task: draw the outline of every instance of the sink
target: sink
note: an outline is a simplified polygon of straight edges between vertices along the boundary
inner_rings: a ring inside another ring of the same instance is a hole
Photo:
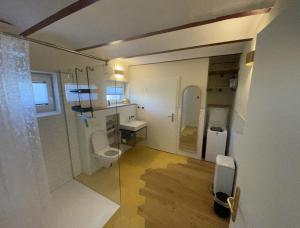
[[[120,124],[120,129],[122,129],[132,131],[137,131],[141,129],[146,126],[147,126],[147,122],[138,120],[132,120],[132,121],[121,123]]]

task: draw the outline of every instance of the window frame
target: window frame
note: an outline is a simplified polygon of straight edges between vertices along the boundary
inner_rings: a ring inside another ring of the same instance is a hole
[[[105,87],[105,94],[106,102],[110,101],[110,103],[111,105],[118,104],[122,103],[122,101],[125,97],[126,99],[126,90],[127,84],[126,82],[122,82],[116,81],[118,82],[112,81],[111,81],[107,83]],[[117,95],[115,94],[107,94],[107,87],[123,87],[123,94],[121,99],[117,100],[118,99],[114,100],[108,100],[107,96],[112,95]]]
[[[61,112],[60,102],[59,89],[59,84],[58,80],[57,73],[49,72],[35,71],[31,71],[31,77],[32,83],[37,82],[44,82],[47,84],[48,100],[48,104],[35,105],[36,109],[37,117],[42,117],[60,114]]]

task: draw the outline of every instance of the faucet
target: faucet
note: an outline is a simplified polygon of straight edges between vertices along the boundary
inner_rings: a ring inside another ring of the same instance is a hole
[[[133,120],[134,120],[135,116],[131,115],[132,116],[129,116],[128,120],[129,118],[129,122]]]

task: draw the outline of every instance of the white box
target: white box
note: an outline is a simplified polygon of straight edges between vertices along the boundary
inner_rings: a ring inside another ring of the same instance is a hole
[[[211,127],[209,127],[207,131],[207,138],[206,149],[205,160],[216,163],[216,156],[220,154],[221,155],[225,155],[226,146],[227,136],[227,130],[223,128],[223,130],[222,132],[216,131],[211,130]]]
[[[214,185],[213,187],[214,193],[221,192],[223,192],[230,196],[232,195],[234,181],[235,175],[235,166],[233,158],[228,156],[218,155],[216,159],[215,173],[214,176]]]

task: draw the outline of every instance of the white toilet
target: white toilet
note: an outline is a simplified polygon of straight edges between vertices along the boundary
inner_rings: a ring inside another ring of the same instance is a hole
[[[118,160],[118,159],[121,155],[121,150],[114,148],[110,147],[108,141],[106,132],[103,130],[96,130],[92,135],[92,136],[93,156],[98,159],[105,163],[110,164]]]

